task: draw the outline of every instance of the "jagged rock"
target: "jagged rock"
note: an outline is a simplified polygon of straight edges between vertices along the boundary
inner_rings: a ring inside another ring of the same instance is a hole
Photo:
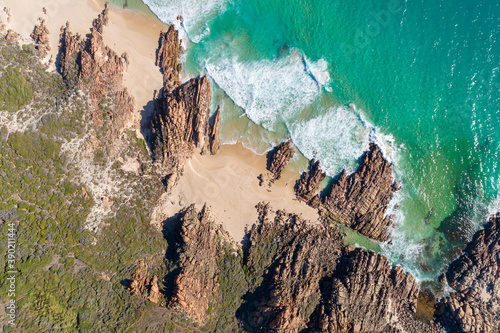
[[[46,25],[45,24],[45,20],[41,19],[40,20],[40,24],[36,25],[34,30],[31,35],[31,39],[32,38],[34,42],[38,44],[37,46],[43,56],[47,56],[48,52],[51,50],[50,45],[50,41],[48,35],[49,35],[49,31]]]
[[[207,139],[208,122],[210,109],[211,91],[210,84],[207,77],[201,77],[190,80],[186,83],[179,86],[171,92],[163,89],[163,96],[155,100],[155,107],[152,119],[151,128],[151,143],[154,160],[160,162],[176,171],[182,170],[184,162],[192,156],[195,147],[203,149],[208,140]]]
[[[322,299],[311,318],[308,331],[317,332],[334,332],[339,333],[346,332],[411,332],[402,328],[400,316],[406,316],[410,313],[415,311],[418,293],[418,286],[411,275],[406,273],[399,267],[392,268],[388,259],[374,252],[356,248],[343,257],[334,274],[330,277],[325,278],[322,282]]]
[[[310,205],[315,208],[319,208],[320,200],[319,195],[316,193],[321,183],[324,179],[326,175],[321,171],[320,161],[315,161],[314,159],[309,162],[309,172],[302,173],[301,177],[297,182],[295,186],[295,191],[296,195],[300,200],[304,201]]]
[[[3,10],[5,12],[7,19],[7,23],[10,23],[12,19],[11,9],[7,7],[4,7]]]
[[[289,160],[293,157],[295,153],[295,149],[291,140],[290,139],[280,144],[273,150],[268,153],[268,157],[269,161],[267,167],[267,169],[271,172],[272,176],[272,181],[280,179],[282,173],[285,167]]]
[[[20,38],[20,34],[16,32],[11,29],[8,29],[6,35],[5,34],[5,39],[7,42],[11,42],[19,39]]]
[[[457,291],[439,303],[438,318],[446,327],[456,332],[500,332],[500,212],[495,215],[491,217],[485,229],[477,232],[460,257],[450,265],[446,274],[446,278],[450,286]]]
[[[183,212],[178,224],[174,226],[170,232],[175,234],[173,246],[176,254],[175,262],[178,268],[173,284],[174,287],[170,303],[171,307],[176,308],[186,313],[193,319],[200,323],[206,323],[209,317],[207,310],[220,299],[219,286],[217,282],[218,262],[224,254],[224,250],[228,245],[236,247],[228,233],[211,217],[208,208],[204,207],[200,213],[192,205]]]
[[[247,314],[243,319],[259,331],[273,331],[296,332],[305,327],[309,317],[320,299],[320,280],[334,271],[341,253],[341,236],[332,229],[324,225],[313,225],[293,214],[289,214],[284,211],[277,211],[274,220],[271,216],[269,205],[260,203],[258,207],[260,223],[253,226],[249,233],[247,263],[250,267],[254,267],[254,274],[258,275],[265,269],[264,281],[249,298],[252,301],[243,312]]]
[[[149,138],[153,159],[167,169],[167,174],[177,174],[182,173],[185,161],[193,156],[194,148],[199,148],[202,153],[206,153],[209,147],[212,153],[216,152],[219,142],[218,135],[220,123],[220,112],[216,113],[212,127],[209,123],[211,96],[211,88],[209,80],[206,76],[193,79],[183,84],[178,83],[178,57],[180,53],[180,49],[177,31],[171,26],[167,33],[160,37],[160,49],[158,53],[157,61],[164,75],[164,86],[160,95],[154,101],[154,110],[150,125],[151,133]],[[178,179],[177,175],[171,179]]]
[[[322,201],[322,214],[327,216],[354,229],[367,236],[377,240],[384,241],[389,238],[388,230],[392,223],[392,216],[385,216],[389,203],[398,187],[393,178],[391,164],[383,157],[382,153],[376,144],[370,144],[369,151],[363,155],[359,170],[347,177],[344,170]]]
[[[368,151],[363,155],[360,168],[354,173],[347,176],[344,170],[333,183],[328,193],[319,200],[315,193],[322,178],[322,174],[318,165],[312,163],[309,174],[304,173],[296,186],[296,193],[299,198],[307,202],[312,206],[319,209],[321,215],[332,219],[348,226],[366,236],[381,241],[386,241],[389,237],[388,229],[393,223],[392,216],[385,216],[389,203],[398,187],[392,176],[392,164],[385,159],[377,145],[372,143]]]
[[[138,268],[136,270],[132,275],[132,281],[130,285],[129,290],[137,296],[140,297],[144,297],[148,299],[154,303],[158,303],[160,296],[158,284],[158,280],[157,276],[150,277],[148,273],[148,266],[146,262],[141,259],[138,264]]]
[[[102,13],[99,14],[97,18],[93,20],[92,25],[94,30],[101,34],[103,33],[104,26],[107,26],[109,22],[109,18],[108,16],[109,12],[108,5],[109,4],[105,3],[105,7]]]
[[[220,143],[219,132],[221,121],[221,116],[220,107],[218,107],[217,110],[212,118],[214,119],[210,125],[209,138],[210,154],[215,155],[216,154],[220,147]]]
[[[163,75],[163,83],[164,87],[167,87],[167,90],[177,86],[180,84],[179,77],[179,71],[180,67],[178,66],[179,58],[182,53],[182,46],[181,48],[178,32],[172,24],[166,33],[162,33],[160,36],[159,45],[159,49],[157,53],[156,65],[159,66]]]
[[[70,30],[69,21],[65,27],[61,27],[60,62],[60,70],[65,79],[77,78],[80,88],[90,95],[95,108],[92,114],[94,128],[98,128],[111,121],[111,126],[107,128],[107,139],[112,142],[119,136],[133,117],[135,101],[123,83],[123,74],[127,64],[127,57],[118,55],[104,44],[102,34],[104,27],[109,23],[107,5],[103,12],[93,22],[92,32],[84,38],[78,34],[74,35]],[[110,104],[116,106],[110,109]]]

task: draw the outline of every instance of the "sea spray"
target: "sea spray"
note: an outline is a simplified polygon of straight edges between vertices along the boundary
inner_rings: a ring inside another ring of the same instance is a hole
[[[210,0],[206,1],[192,0],[171,0],[167,1],[161,0],[143,0],[146,5],[156,14],[159,19],[166,23],[175,25],[176,29],[186,32],[188,37],[192,42],[197,43],[211,32],[208,26],[209,21],[214,18],[225,10],[227,2],[223,0]]]
[[[268,60],[240,62],[236,57],[228,58],[210,58],[205,66],[208,74],[227,94],[235,103],[242,108],[251,120],[269,130],[276,130],[278,124],[284,120],[296,118],[306,106],[311,104],[320,93],[317,84],[305,70],[302,55],[298,50],[291,50],[289,54],[280,57],[273,61]]]

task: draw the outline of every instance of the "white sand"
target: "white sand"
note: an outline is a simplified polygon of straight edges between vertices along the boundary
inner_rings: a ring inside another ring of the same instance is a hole
[[[257,212],[255,207],[260,201],[270,202],[273,209],[285,209],[290,213],[300,214],[304,218],[314,222],[319,218],[316,210],[297,200],[293,191],[293,186],[300,175],[285,170],[280,180],[276,182],[269,188],[266,184],[259,186],[258,175],[266,173],[266,157],[256,154],[239,144],[234,145],[223,145],[220,151],[214,156],[201,156],[197,154],[185,165],[185,172],[178,185],[172,194],[167,211],[173,216],[179,209],[193,203],[201,207],[204,203],[210,206],[214,215],[223,222],[227,231],[232,235],[235,240],[242,240],[246,224],[250,226],[257,221]]]

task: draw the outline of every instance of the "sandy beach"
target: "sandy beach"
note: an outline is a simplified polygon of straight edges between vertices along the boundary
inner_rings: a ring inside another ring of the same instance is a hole
[[[296,200],[292,186],[299,177],[298,173],[286,170],[281,179],[269,187],[266,182],[260,187],[259,175],[267,173],[265,156],[256,154],[239,144],[223,145],[216,156],[203,156],[196,154],[186,164],[184,173],[179,184],[171,195],[164,195],[153,219],[157,222],[174,215],[182,208],[194,204],[200,207],[205,203],[209,206],[216,219],[223,222],[228,232],[238,241],[243,238],[245,227],[254,223],[257,219],[256,204],[262,201],[269,202],[274,209],[285,209],[291,213],[301,214],[304,218],[314,221],[318,216],[316,210]],[[160,89],[162,85],[162,76],[155,64],[155,55],[160,31],[166,31],[168,26],[156,19],[128,10],[116,10],[111,8],[109,25],[104,30],[104,42],[119,54],[127,51],[130,61],[125,77],[125,84],[136,100],[136,118],[131,125],[139,132],[139,123],[143,115],[149,111],[154,90]],[[60,28],[69,20],[72,33],[89,34],[92,21],[104,8],[104,3],[96,0],[79,1],[73,0],[58,0],[49,4],[36,1],[26,1],[8,4],[12,15],[9,27],[20,34],[26,43],[31,40],[29,35],[40,18],[44,18],[49,29],[51,52],[47,58],[52,55],[55,59],[57,54]],[[47,13],[42,12],[44,7]]]
[[[165,31],[169,27],[158,20],[153,19],[143,14],[127,10],[119,10],[111,9],[109,15],[110,21],[103,34],[104,42],[120,55],[127,51],[129,58],[129,66],[124,76],[126,86],[135,98],[137,112],[134,121],[138,123],[141,117],[141,113],[148,109],[147,104],[152,98],[154,90],[162,87],[162,76],[158,68],[155,64],[155,54],[158,43],[158,38],[161,31]],[[48,58],[56,59],[59,41],[60,30],[68,20],[72,32],[84,35],[90,32],[92,21],[104,8],[104,3],[97,0],[78,1],[74,0],[55,0],[50,2],[38,1],[25,1],[4,5],[11,10],[12,18],[9,27],[20,34],[25,41],[31,41],[30,35],[39,18],[44,19],[49,31],[50,44],[51,50]],[[45,15],[43,8],[47,9]],[[0,18],[5,22],[5,17]]]
[[[255,206],[262,201],[270,203],[275,210],[285,209],[290,213],[300,214],[304,218],[314,222],[318,217],[317,211],[304,203],[297,200],[293,191],[293,186],[298,178],[299,174],[286,170],[280,179],[270,186],[265,181],[260,187],[259,174],[267,174],[266,165],[266,155],[257,155],[240,144],[234,145],[223,145],[217,155],[212,156],[195,154],[193,158],[186,163],[184,174],[169,200],[167,212],[171,215],[175,214],[182,206],[193,203],[200,207],[205,203],[210,207],[213,214],[224,223],[226,230],[237,240],[241,240],[245,233],[245,226],[251,226],[257,219],[257,213]]]

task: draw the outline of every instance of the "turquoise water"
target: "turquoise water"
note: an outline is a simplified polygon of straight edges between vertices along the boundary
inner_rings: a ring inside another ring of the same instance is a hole
[[[458,250],[486,220],[487,215],[496,207],[500,177],[498,162],[500,147],[500,4],[496,1],[416,1],[388,1],[362,0],[354,2],[325,0],[312,1],[298,0],[169,1],[165,0],[144,0],[154,13],[165,22],[182,24],[175,19],[181,13],[187,37],[185,61],[188,74],[208,73],[216,85],[214,103],[221,104],[223,111],[222,135],[225,141],[241,141],[261,152],[289,135],[307,158],[318,157],[332,177],[343,168],[355,170],[359,157],[370,141],[377,141],[394,164],[396,176],[403,188],[397,196],[396,223],[392,242],[381,246],[382,252],[412,272],[421,280],[433,280],[457,254]]]

